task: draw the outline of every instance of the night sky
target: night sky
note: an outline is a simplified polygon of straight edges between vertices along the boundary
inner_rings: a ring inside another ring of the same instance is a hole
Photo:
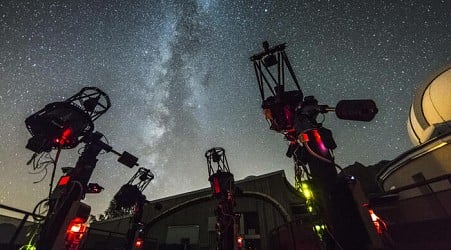
[[[260,108],[261,102],[250,56],[262,50],[261,44],[265,39],[272,45],[287,42],[287,52],[305,95],[314,95],[320,103],[333,106],[341,99],[375,99],[380,111],[372,122],[343,121],[330,114],[325,115],[324,126],[332,130],[338,146],[335,153],[337,163],[345,167],[357,161],[369,166],[385,159],[389,160],[412,147],[407,135],[406,123],[413,94],[420,84],[428,80],[451,63],[451,1],[391,1],[309,1],[250,1],[190,0],[168,1],[64,1],[0,1],[0,203],[29,211],[48,194],[51,167],[42,183],[32,184],[42,178],[43,174],[30,174],[32,167],[25,165],[33,153],[24,148],[30,136],[23,122],[26,118],[49,103],[64,100],[86,86],[97,86],[110,96],[112,108],[95,122],[95,130],[102,132],[116,151],[127,151],[137,156],[141,167],[151,168],[156,177],[144,192],[149,200],[194,190],[209,186],[205,151],[216,146],[225,148],[230,168],[237,180],[283,169],[292,183],[293,178],[293,161],[285,156],[287,144],[281,135],[269,130]],[[92,214],[102,214],[118,189],[137,171],[119,164],[114,154],[101,154],[91,181],[106,187],[102,194],[88,194],[86,202],[92,206]],[[78,156],[77,149],[62,151],[56,177],[61,175],[60,167],[74,166]]]

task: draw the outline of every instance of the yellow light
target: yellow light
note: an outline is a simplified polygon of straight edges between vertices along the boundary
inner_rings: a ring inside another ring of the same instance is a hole
[[[313,207],[312,206],[308,206],[308,212],[312,213],[313,211]]]
[[[318,224],[314,225],[314,230],[317,232],[319,232],[326,229],[326,228],[325,224]]]
[[[427,151],[427,152],[431,152],[436,150],[448,144],[447,142],[441,142],[441,143],[433,147],[428,150]]]
[[[21,250],[36,250],[36,247],[30,244],[26,245],[25,245],[18,249]]]
[[[313,198],[313,194],[309,187],[307,183],[302,183],[301,186],[301,190],[304,196],[307,200],[309,200]]]

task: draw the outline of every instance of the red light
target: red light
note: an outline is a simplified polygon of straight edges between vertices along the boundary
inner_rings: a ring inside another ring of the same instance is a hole
[[[143,239],[139,238],[137,238],[135,242],[135,248],[137,249],[141,249],[144,243]]]
[[[368,210],[369,214],[374,226],[375,226],[377,233],[381,235],[382,234],[387,230],[387,226],[385,222],[378,216],[375,213],[373,209],[369,208],[369,205],[367,204],[363,204],[363,206],[368,208]]]
[[[82,227],[82,224],[73,224],[69,230],[70,231],[74,233],[79,233]]]
[[[216,177],[214,177],[213,180],[214,193],[217,194],[221,192],[220,184],[218,178]]]
[[[301,140],[301,143],[306,142],[310,141],[309,140],[308,134],[304,133],[302,133],[299,135],[299,139]]]
[[[84,218],[77,217],[70,221],[70,222],[67,228],[66,233],[66,245],[74,247],[79,245],[83,237],[87,230],[87,228],[84,223],[86,221],[82,219]]]
[[[53,140],[61,146],[64,146],[65,144],[70,142],[69,136],[70,138],[73,132],[71,128],[66,128],[62,133],[60,138],[55,138],[57,139]]]
[[[84,224],[83,225],[84,221],[83,218],[77,217],[70,221],[68,228],[68,232],[77,233],[81,233],[85,232],[86,228]]]
[[[241,236],[237,236],[237,246],[238,248],[242,248],[243,246],[243,237]]]
[[[327,151],[327,149],[323,142],[319,133],[317,129],[314,129],[313,132],[313,134],[315,138],[317,144],[320,150],[324,153],[328,152]]]
[[[67,184],[68,184],[68,183],[70,180],[70,176],[66,175],[67,176],[62,176],[59,181],[58,184],[58,186],[63,186]]]

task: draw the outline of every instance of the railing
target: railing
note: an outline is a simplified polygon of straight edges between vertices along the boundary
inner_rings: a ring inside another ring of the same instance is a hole
[[[82,247],[81,245],[80,249],[85,250],[100,250],[104,249],[107,250],[121,249],[125,249],[126,245],[126,234],[124,233],[111,231],[102,229],[92,228],[90,227],[87,234],[83,240]],[[144,245],[143,249],[156,249],[157,240],[152,238],[144,238]]]
[[[421,187],[426,186],[430,187],[430,184],[440,182],[446,180],[448,180],[450,184],[450,188],[445,190],[438,191],[434,191],[431,189],[429,193],[402,199],[402,200],[407,201],[407,200],[416,199],[420,197],[433,197],[437,200],[437,195],[451,189],[451,174],[445,174],[443,175],[426,180],[397,188],[388,191],[382,194],[377,196],[370,199],[370,203],[375,206],[383,205],[386,203],[390,203],[399,199],[399,193]]]
[[[440,191],[435,191],[431,188],[430,184],[451,180],[451,174],[445,174],[440,176],[394,189],[370,200],[374,209],[379,216],[387,223],[390,234],[397,249],[448,249],[451,244],[451,200],[448,198],[451,197],[451,182],[448,183],[448,189],[444,185]],[[421,193],[421,191],[415,195],[403,197],[402,192],[410,191],[417,188],[421,188],[429,185],[428,192]]]
[[[433,183],[445,180],[451,180],[451,174],[447,174],[440,176],[436,177],[423,181],[415,183],[398,188],[391,190],[387,191],[386,194],[392,194],[397,193],[415,188],[427,185]]]
[[[1,248],[4,249],[16,249],[20,247],[18,246],[25,244],[25,242],[17,242],[18,239],[24,228],[26,223],[28,222],[31,224],[35,224],[35,222],[32,222],[28,221],[29,217],[31,216],[35,219],[41,220],[45,218],[41,215],[36,214],[23,210],[19,209],[5,205],[0,204],[0,209],[3,209],[12,212],[22,214],[24,215],[22,219],[11,217],[10,216],[11,220],[15,220],[20,221],[15,231],[7,243],[0,244]],[[7,237],[10,235],[2,235],[2,237]]]
[[[23,215],[22,219],[9,216],[5,216],[15,228],[14,232],[11,234],[1,234],[0,249],[3,250],[31,249],[35,249],[31,244],[27,247],[30,236],[27,236],[25,230],[27,227],[36,226],[39,224],[33,221],[29,221],[30,217],[36,220],[42,220],[46,217],[34,213],[9,206],[0,204],[0,211],[3,209],[15,213],[21,214]],[[97,250],[106,249],[110,250],[119,249],[125,249],[126,243],[126,235],[123,233],[88,227],[87,235],[84,238],[82,244],[79,249],[90,250],[90,249]],[[157,240],[152,238],[144,238],[144,249],[156,249]],[[29,223],[29,225],[25,224]]]
[[[302,220],[298,219],[284,224],[278,227],[271,231],[270,235],[270,239],[271,249],[287,249],[291,250],[310,249],[312,250],[321,249],[321,245],[320,240],[312,229],[313,224],[304,224]]]
[[[123,249],[126,245],[126,235],[123,233],[106,230],[99,229],[93,228],[88,228],[87,234],[84,238],[81,248],[86,250],[91,249]]]

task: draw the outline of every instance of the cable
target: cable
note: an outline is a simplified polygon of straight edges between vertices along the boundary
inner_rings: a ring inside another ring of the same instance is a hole
[[[28,162],[32,163],[32,170],[36,172],[28,172],[31,174],[39,174],[45,171],[44,174],[40,180],[32,182],[34,183],[34,184],[42,182],[45,178],[48,172],[47,168],[49,164],[53,164],[54,161],[49,152],[43,152],[37,157],[37,154],[35,154],[36,156],[32,157],[32,159]],[[44,155],[46,159],[50,159],[51,160],[42,161]]]
[[[43,171],[45,171],[44,175],[43,176],[40,180],[32,182],[34,183],[32,184],[36,184],[39,183],[43,181],[47,174],[47,170],[45,167],[44,169],[36,173],[31,173],[30,171],[30,174],[38,174]]]
[[[73,192],[75,185],[78,185],[80,189],[80,191],[78,195],[77,200],[81,200],[81,199],[83,195],[83,188],[82,184],[78,181],[71,181],[70,184],[73,184],[70,188],[65,197],[62,201],[61,203],[64,204],[70,196],[69,194],[71,194]],[[57,199],[56,204],[55,202],[54,208],[58,207],[61,199]],[[61,209],[60,207],[59,209]]]
[[[51,196],[53,187],[53,183],[55,175],[57,164],[61,151],[61,147],[58,147],[58,149],[54,160],[53,161],[53,167],[52,174],[49,186],[50,186],[49,191],[49,201]]]
[[[49,200],[50,199],[46,198],[44,199],[37,203],[37,204],[34,208],[32,212],[33,214],[33,219],[40,222],[41,220],[42,222],[45,218],[46,216],[43,216],[44,218],[40,218],[35,216],[34,215],[38,214],[40,215],[42,214],[41,210],[41,206],[44,204],[45,207],[45,202],[48,202]],[[38,213],[35,212],[38,211]],[[46,212],[45,210],[44,213]],[[48,213],[48,210],[47,211]]]
[[[334,162],[334,166],[340,170],[341,171],[343,171],[343,168]]]
[[[27,250],[36,249],[35,245],[36,237],[38,234],[41,224],[35,224],[34,226],[30,226],[27,234],[25,235],[27,236],[31,234],[33,234],[32,235],[29,241],[25,245],[21,246],[18,250]]]
[[[85,149],[85,146],[81,146],[83,147],[78,148],[77,152],[80,156],[82,153],[81,151]]]
[[[302,142],[302,143],[306,148],[310,154],[319,159],[325,162],[332,164],[341,171],[343,171],[343,168],[339,165],[334,162],[336,161],[330,160],[318,154],[312,150],[309,146],[307,142]],[[332,155],[332,150],[329,150],[331,153]]]
[[[311,149],[307,142],[302,142],[303,144],[306,148],[310,154],[319,159],[325,162],[332,164],[334,164],[333,161],[330,160],[318,154]]]
[[[222,233],[228,228],[235,223],[235,216],[224,212],[224,210],[222,206],[220,206],[220,207],[222,214],[226,215],[226,216],[231,218],[231,220],[229,219],[227,224],[226,225],[222,231],[221,229],[221,233]]]
[[[45,207],[46,203],[44,202],[48,202],[48,199],[46,198],[37,203],[32,212],[32,218],[38,223],[33,223],[33,225],[29,227],[28,231],[26,235],[28,237],[30,234],[31,236],[27,243],[19,248],[19,250],[25,250],[36,249],[35,246],[37,238],[35,237],[38,235],[42,225],[42,222],[46,219],[47,215],[47,213],[45,216],[41,214],[48,212],[48,210],[43,212],[41,212],[41,206],[44,205]],[[35,215],[40,215],[43,217],[38,217]]]
[[[327,232],[328,232],[329,235],[333,240],[339,248],[339,249],[344,250],[344,249],[338,241],[334,236],[329,229],[329,228],[326,224],[326,228],[325,226]]]
[[[336,167],[340,169],[342,171],[343,169],[337,164],[335,162],[328,159],[318,154],[311,149],[307,142],[305,142],[301,143],[304,145],[310,154],[319,159],[328,163],[332,164]],[[333,239],[336,244],[339,248],[339,249],[343,250],[343,248],[330,231],[327,225],[326,224],[326,229],[331,238]]]

